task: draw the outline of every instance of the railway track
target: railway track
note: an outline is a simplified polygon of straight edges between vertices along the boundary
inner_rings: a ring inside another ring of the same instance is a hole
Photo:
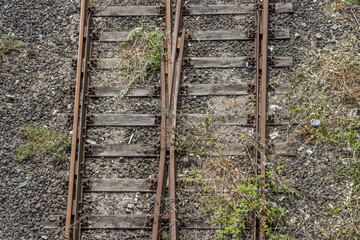
[[[199,122],[206,116],[211,116],[212,121],[219,125],[254,128],[255,142],[253,158],[256,167],[254,174],[265,175],[265,167],[267,159],[267,127],[284,124],[270,118],[267,114],[267,97],[270,87],[268,73],[269,68],[292,67],[292,58],[288,56],[269,56],[268,49],[269,39],[276,40],[290,39],[290,35],[288,29],[269,29],[269,17],[271,10],[276,14],[291,13],[294,7],[289,3],[270,4],[268,0],[250,4],[206,5],[185,5],[182,0],[175,1],[167,0],[159,6],[119,6],[93,7],[88,0],[81,0],[81,7],[79,48],[77,61],[74,112],[70,115],[62,115],[66,119],[71,118],[73,125],[73,136],[66,216],[50,216],[48,226],[65,225],[65,239],[83,239],[83,231],[116,229],[137,230],[145,230],[153,240],[162,239],[165,231],[169,233],[169,239],[179,239],[179,229],[188,229],[213,231],[215,228],[207,223],[204,219],[184,222],[178,212],[178,203],[177,164],[181,161],[176,151],[177,115],[181,106],[179,102],[183,96],[206,97],[225,97],[230,96],[251,98],[254,104],[254,114],[248,116],[242,115],[196,114],[187,114],[187,118]],[[109,18],[139,17],[159,17],[165,21],[167,40],[161,65],[160,78],[156,86],[137,86],[126,94],[125,98],[144,99],[160,98],[160,104],[158,114],[88,114],[89,106],[92,99],[117,97],[121,92],[121,86],[105,86],[93,87],[90,78],[92,69],[114,71],[118,71],[119,58],[92,58],[93,52],[98,49],[92,45],[96,42],[111,43],[125,41],[130,32],[109,31],[105,32],[94,32],[94,19]],[[92,192],[106,192],[112,194],[135,193],[154,193],[151,211],[140,214],[90,216],[84,213],[84,196]],[[99,162],[106,158],[120,158],[134,159],[155,158],[158,165],[156,178],[120,178],[116,179],[92,178],[87,177],[86,166],[88,158],[99,158]],[[128,144],[90,144],[86,142],[88,129],[102,127],[118,127],[155,128],[160,137],[152,141],[160,144],[131,144],[131,138]],[[250,84],[239,81],[227,84],[183,84],[183,69],[227,69],[238,68],[252,72],[254,81]],[[247,56],[221,57],[198,56],[188,57],[185,50],[187,42],[205,42],[208,41],[237,41],[240,45],[241,41],[252,41],[254,45],[254,52],[249,52]],[[248,15],[254,18],[255,27],[244,30],[193,30],[184,28],[185,17],[222,16]],[[251,239],[265,239],[264,232],[260,230],[266,225],[263,217],[252,221]],[[285,94],[291,91],[290,86],[278,86],[275,90],[276,94]],[[235,146],[228,155],[244,155],[242,148]],[[280,145],[278,154],[291,155],[288,151],[282,153]],[[265,192],[261,196],[265,201]]]

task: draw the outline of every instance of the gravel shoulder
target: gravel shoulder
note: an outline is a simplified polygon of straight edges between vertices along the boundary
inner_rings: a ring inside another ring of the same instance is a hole
[[[0,239],[49,239],[47,234],[42,225],[48,215],[58,212],[63,212],[66,208],[66,190],[61,187],[67,177],[68,172],[67,163],[60,164],[52,164],[46,159],[18,162],[13,159],[16,149],[25,142],[19,132],[25,127],[40,124],[61,132],[66,130],[57,125],[56,121],[57,113],[68,111],[72,101],[68,96],[67,86],[72,85],[74,81],[74,75],[71,69],[71,59],[76,56],[77,46],[77,13],[76,8],[80,1],[4,1],[0,2],[0,36],[15,35],[22,45],[17,52],[12,52],[6,55],[1,55],[0,66],[0,126],[1,132],[0,145]]]

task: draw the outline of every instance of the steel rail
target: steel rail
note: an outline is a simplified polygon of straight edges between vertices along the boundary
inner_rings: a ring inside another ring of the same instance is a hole
[[[84,48],[83,50],[84,42],[88,40],[84,38],[86,15],[88,7],[88,0],[82,0],[81,3],[80,29],[79,32],[79,46],[77,63],[77,70],[75,92],[74,112],[73,121],[73,134],[72,141],[71,160],[70,167],[69,186],[68,191],[67,212],[65,228],[65,239],[70,239],[70,230],[72,219],[73,202],[74,188],[75,172],[77,151],[78,135],[79,106],[80,102],[80,92],[82,76],[82,68],[83,56]]]
[[[172,22],[173,18],[172,9],[172,0],[165,0],[166,8],[166,26],[167,30],[166,34],[167,40],[167,73],[170,73],[171,70],[170,65],[171,51],[171,47],[172,35],[171,37],[172,31]],[[172,90],[170,88],[171,86],[169,82],[168,81],[168,93]],[[167,80],[170,81],[170,78]]]
[[[185,30],[183,30],[180,39],[180,45],[178,63],[175,80],[174,87],[173,102],[172,109],[171,114],[172,112],[172,121],[170,141],[171,145],[170,144],[169,159],[169,187],[170,209],[170,240],[178,240],[178,230],[176,214],[176,167],[175,144],[175,138],[177,111],[178,98],[180,90],[181,80],[181,73],[183,61],[184,54],[185,36]]]
[[[263,0],[262,5],[263,3],[262,18],[262,33],[261,56],[261,104],[260,127],[260,159],[261,175],[263,176],[262,181],[263,186],[265,186],[265,167],[264,163],[266,160],[266,146],[267,124],[267,93],[268,71],[268,56],[269,22],[269,0]],[[260,240],[265,240],[265,234],[263,230],[266,224],[265,217],[263,213],[260,220],[260,237],[259,235]],[[263,201],[265,202],[265,192],[263,188],[261,195]]]
[[[171,102],[173,98],[172,95],[174,91],[173,88],[173,84],[175,73],[175,68],[177,53],[178,37],[182,16],[182,14],[183,0],[177,0],[175,18],[175,22],[173,28],[173,35],[171,41],[171,48],[170,67],[170,71],[168,74],[168,79],[169,87],[168,85],[169,93],[170,95],[168,99],[169,103],[169,106],[172,106]]]
[[[267,93],[268,71],[268,56],[269,22],[269,0],[263,0],[261,5],[257,5],[259,6],[256,12],[255,25],[256,29],[255,42],[255,112],[255,121],[254,125],[255,131],[255,142],[254,155],[255,175],[259,174],[258,165],[260,168],[260,173],[263,177],[260,184],[265,185],[265,172],[266,150],[267,120]],[[257,240],[258,231],[260,240],[265,240],[265,234],[262,230],[266,226],[264,213],[261,213],[259,225],[259,231],[257,228],[257,220],[254,216],[252,231],[252,239]],[[263,188],[261,192],[261,198],[265,203],[265,192]],[[260,65],[261,67],[261,77],[260,74]],[[258,162],[260,157],[260,163]]]
[[[87,113],[88,94],[89,84],[89,77],[88,72],[91,54],[91,49],[90,32],[92,23],[92,19],[91,14],[87,14],[86,33],[86,42],[84,63],[84,67],[82,83],[82,88],[81,109],[79,129],[78,153],[77,160],[76,177],[76,191],[73,208],[74,209],[73,213],[74,217],[73,222],[76,223],[76,227],[73,232],[73,240],[81,240],[81,218],[80,220],[81,205],[83,198],[83,187],[82,183],[84,167],[85,163],[85,141],[84,141],[87,122],[86,123]]]
[[[167,126],[166,128],[167,122],[167,107],[166,90],[165,67],[166,69],[164,58],[161,62],[161,72],[160,76],[161,94],[161,108],[162,106],[161,113],[161,138],[160,142],[161,147],[160,156],[159,168],[157,186],[155,205],[154,214],[154,218],[152,232],[152,240],[160,240],[161,232],[160,233],[161,225],[161,215],[163,211],[162,207],[165,188],[166,173],[165,169],[166,159],[166,150]]]
[[[259,144],[258,144],[260,132],[259,134],[259,103],[260,81],[260,11],[258,7],[256,14],[255,23],[256,30],[255,41],[255,97],[255,121],[254,125],[255,129],[255,138],[254,159],[254,166],[255,174],[258,174],[258,168],[259,148]],[[254,213],[252,239],[255,240],[257,239],[257,220]]]

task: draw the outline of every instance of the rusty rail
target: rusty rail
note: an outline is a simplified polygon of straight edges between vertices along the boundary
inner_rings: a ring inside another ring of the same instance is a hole
[[[171,40],[170,59],[170,72],[168,72],[168,81],[169,87],[168,85],[169,93],[169,97],[168,102],[169,100],[169,106],[171,106],[171,102],[173,98],[172,94],[173,94],[174,90],[173,87],[174,83],[175,71],[176,59],[177,55],[178,37],[179,30],[181,23],[182,16],[183,0],[177,0],[176,7],[175,17],[175,21],[173,27],[173,31]]]
[[[172,10],[172,0],[165,0],[166,8],[166,31],[167,45],[167,49],[170,50],[172,45],[171,44],[172,38],[171,33],[172,35],[172,25],[173,27],[172,21],[173,17]],[[170,61],[167,61],[167,73],[170,73],[171,69]],[[167,59],[169,60],[171,57],[171,51],[167,51]],[[168,92],[171,92],[171,88],[170,90],[171,85],[168,81]],[[170,79],[167,80],[170,81]]]
[[[176,157],[175,148],[177,107],[181,82],[181,75],[183,62],[186,33],[181,27],[183,7],[183,0],[177,0],[174,18],[173,17],[172,0],[165,0],[166,6],[167,49],[166,60],[162,59],[160,76],[161,94],[161,120],[160,159],[152,231],[152,240],[159,240],[161,236],[161,223],[163,211],[163,204],[167,175],[169,179],[169,220],[170,240],[178,240],[178,224],[176,206]],[[82,221],[80,217],[83,194],[82,182],[85,160],[85,144],[84,139],[85,135],[89,82],[88,72],[91,55],[91,46],[90,33],[92,25],[92,19],[88,0],[81,0],[80,34],[77,67],[74,110],[73,133],[68,196],[65,234],[67,239],[81,239],[81,227]],[[255,55],[255,127],[256,144],[254,152],[255,173],[265,176],[267,122],[267,98],[268,64],[269,12],[269,0],[263,0],[256,12]],[[259,220],[254,218],[252,235],[254,240],[265,240],[265,234],[261,230],[265,225],[265,219],[263,215]],[[169,158],[169,168],[167,173],[167,153]],[[261,197],[265,202],[265,194],[262,190]],[[169,146],[169,152],[166,151]]]
[[[161,65],[160,83],[161,87],[161,108],[162,106],[161,113],[161,136],[160,143],[161,147],[160,156],[159,168],[157,185],[156,198],[154,213],[154,219],[152,233],[152,240],[160,240],[161,219],[161,215],[163,211],[162,207],[163,201],[163,197],[165,190],[166,170],[165,172],[166,164],[166,154],[167,122],[167,118],[168,108],[167,104],[165,70],[166,66],[164,60],[162,60]]]
[[[259,96],[260,88],[260,12],[258,8],[257,10],[255,20],[256,33],[255,38],[255,84],[254,82],[255,88],[255,121],[254,125],[255,131],[255,143],[259,141],[260,130],[259,132],[259,111],[260,105],[259,107],[260,100]],[[259,151],[258,144],[256,144],[255,144],[254,153],[254,161],[255,173],[256,175],[258,171]],[[253,240],[257,240],[257,220],[255,216],[254,215],[253,223],[253,227],[252,236]]]
[[[178,239],[178,233],[176,213],[176,166],[175,143],[176,122],[177,112],[177,105],[181,82],[181,73],[183,61],[183,57],[185,38],[185,30],[183,30],[180,39],[180,48],[178,62],[178,66],[177,66],[175,79],[172,110],[172,119],[170,138],[170,144],[169,161],[169,178],[170,182],[169,186],[170,208],[170,239],[173,240]]]
[[[91,48],[90,31],[92,23],[92,20],[90,12],[88,8],[88,0],[82,0],[81,5],[80,31],[79,38],[79,46],[77,64],[77,71],[75,97],[74,109],[73,130],[71,157],[69,183],[66,221],[65,230],[65,239],[81,239],[81,221],[80,216],[81,208],[81,204],[83,196],[82,181],[82,174],[84,166],[84,162],[85,154],[84,149],[85,145],[84,141],[84,137],[86,125],[86,108],[88,101],[88,95],[89,81],[88,70],[90,62],[91,52]]]
[[[261,49],[262,55],[261,64],[262,68],[261,75],[261,102],[260,135],[260,159],[261,175],[264,176],[262,180],[263,187],[265,184],[265,167],[264,163],[266,160],[266,146],[267,124],[267,93],[268,71],[268,55],[269,21],[269,0],[263,0],[262,23],[262,44]],[[260,240],[265,240],[265,232],[261,230],[265,228],[265,218],[263,215],[260,220]],[[262,193],[262,198],[265,202],[265,192],[263,188]]]
[[[169,138],[170,145],[169,156],[169,169],[168,173],[169,179],[169,187],[170,227],[170,239],[174,240],[178,239],[178,227],[176,209],[176,165],[175,142],[176,120],[178,98],[179,96],[181,81],[181,74],[184,55],[185,37],[185,30],[181,30],[181,38],[178,37],[179,30],[181,27],[182,16],[183,0],[177,0],[174,23],[172,25],[172,13],[171,0],[166,0],[166,20],[168,40],[167,41],[167,75],[168,79],[166,88],[165,83],[165,64],[162,62],[161,77],[161,99],[163,111],[171,113],[171,118],[162,113],[161,131],[161,148],[166,147],[166,143],[162,142]],[[152,240],[159,240],[161,233],[161,220],[162,208],[161,208],[165,184],[165,169],[166,151],[161,150],[158,180],[157,193],[154,214],[154,218],[152,234]],[[167,89],[167,94],[164,90]]]
[[[254,153],[255,173],[259,175],[259,170],[257,166],[259,165],[260,169],[260,174],[264,177],[262,180],[262,185],[265,185],[265,173],[266,149],[267,121],[267,95],[268,73],[268,50],[269,28],[269,0],[264,0],[258,6],[255,19],[256,34],[255,37],[255,106],[255,122],[254,126],[255,130],[255,149]],[[256,227],[258,226],[256,217],[254,218],[252,234],[252,239],[257,240],[257,234],[260,240],[265,240],[265,234],[262,230],[266,225],[264,216],[262,215],[260,219],[259,229]],[[261,196],[262,200],[265,201],[265,193],[262,189]],[[261,67],[261,75],[260,72],[260,65]]]

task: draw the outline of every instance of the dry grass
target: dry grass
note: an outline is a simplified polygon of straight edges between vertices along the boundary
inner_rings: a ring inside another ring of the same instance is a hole
[[[328,48],[314,54],[297,73],[294,79],[297,105],[290,109],[294,121],[298,124],[295,131],[305,144],[316,144],[322,151],[324,158],[329,154],[335,154],[338,158],[336,173],[341,180],[337,189],[343,193],[343,199],[334,206],[330,206],[329,210],[322,214],[330,216],[327,229],[319,227],[319,233],[323,239],[360,239],[360,207],[359,203],[360,197],[359,192],[360,188],[360,137],[359,133],[360,121],[360,65],[359,40],[349,39],[349,41],[333,49]],[[313,127],[309,122],[313,120],[319,120],[321,123],[319,127]],[[325,150],[331,149],[331,153]]]
[[[297,132],[304,140],[307,143],[316,143],[318,144],[331,143],[339,144],[343,147],[359,148],[356,144],[357,137],[354,131],[359,125],[357,111],[360,101],[360,67],[359,42],[354,40],[340,46],[336,50],[327,49],[320,53],[315,54],[314,57],[309,59],[302,69],[298,70],[294,81],[296,85],[296,98],[298,105],[291,108],[290,111],[298,125]],[[320,120],[321,124],[319,128],[312,127],[309,123],[314,120]]]
[[[165,41],[165,34],[160,30],[142,21],[140,23],[140,27],[136,28],[129,32],[126,40],[118,43],[118,57],[121,62],[117,65],[118,71],[111,71],[111,73],[98,72],[94,69],[92,69],[96,77],[99,81],[95,84],[98,86],[118,86],[123,89],[119,96],[121,98],[130,92],[138,84],[143,85],[147,84],[151,81],[156,79],[158,82],[158,74],[160,67],[161,60],[164,54],[162,51]]]
[[[120,47],[119,55],[120,53],[121,62],[120,66],[123,84],[127,86],[125,91],[120,95],[126,95],[137,84],[148,84],[148,75],[160,69],[161,60],[164,54],[161,49],[164,45],[165,41],[165,34],[156,28],[141,21],[141,26],[131,31],[127,37],[127,41],[119,43]]]
[[[254,140],[250,132],[244,133],[239,132],[236,128],[215,126],[210,118],[206,117],[201,124],[193,124],[183,120],[177,131],[177,148],[181,154],[187,156],[196,168],[182,180],[186,183],[196,187],[198,191],[198,199],[209,215],[211,224],[219,228],[213,239],[226,239],[229,237],[235,237],[246,236],[247,228],[251,226],[252,219],[255,215],[257,219],[262,213],[266,214],[268,224],[268,228],[264,229],[269,237],[276,239],[289,239],[281,235],[274,234],[274,230],[278,229],[277,220],[284,216],[287,211],[279,206],[274,207],[267,202],[274,198],[273,193],[277,192],[277,195],[290,194],[291,190],[281,183],[278,171],[271,171],[268,169],[266,176],[262,176],[254,177],[255,164],[252,159],[253,151],[249,146]],[[229,147],[234,145],[242,147],[244,155],[240,156],[229,156]],[[269,189],[267,201],[263,201],[260,196],[264,189]],[[264,186],[261,180],[266,177],[266,183]]]

